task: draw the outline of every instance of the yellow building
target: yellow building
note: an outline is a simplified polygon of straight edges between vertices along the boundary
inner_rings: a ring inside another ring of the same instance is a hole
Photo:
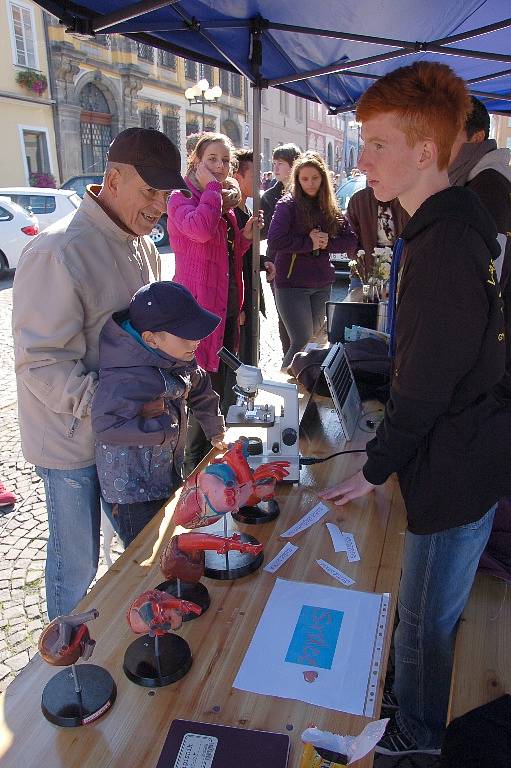
[[[26,186],[31,182],[31,174],[52,174],[58,184],[59,174],[56,149],[45,32],[44,12],[34,3],[27,0],[0,0],[0,39],[2,43],[0,51],[0,102],[2,129],[2,142],[0,152],[0,186]],[[37,181],[32,175],[32,182]]]
[[[186,135],[202,130],[203,119],[206,129],[219,130],[228,134],[236,145],[240,147],[247,114],[245,105],[246,89],[241,76],[187,60],[116,34],[85,38],[67,33],[54,17],[48,16],[49,62],[55,100],[55,129],[62,180],[84,174],[99,174],[103,172],[109,143],[118,132],[126,128],[137,126],[158,128],[167,134],[180,149],[184,164],[186,160]],[[202,104],[190,105],[185,96],[185,90],[196,84],[199,79],[207,79],[211,87],[219,84],[223,92],[218,102],[206,102],[203,117]]]

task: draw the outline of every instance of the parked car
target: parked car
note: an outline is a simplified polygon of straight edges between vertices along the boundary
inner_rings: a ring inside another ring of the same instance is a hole
[[[9,199],[0,196],[0,278],[4,277],[8,270],[13,269],[17,266],[22,251],[25,246],[33,237],[39,233],[38,219],[31,213]]]
[[[343,212],[346,211],[350,198],[358,191],[366,187],[366,175],[360,174],[353,177],[348,178],[348,180],[337,189],[336,196],[340,207]]]
[[[87,186],[91,184],[102,184],[103,179],[103,175],[82,175],[72,177],[63,184],[60,189],[74,190],[80,197],[84,196]],[[165,212],[161,217],[151,232],[151,238],[157,247],[162,247],[168,245],[167,216]]]
[[[77,209],[80,203],[80,199],[74,191],[60,190],[49,188],[25,187],[0,188],[0,196],[8,198],[37,216],[41,230],[71,213]]]
[[[336,196],[341,210],[345,213],[350,199],[356,192],[366,187],[366,176],[362,174],[351,177],[337,189]],[[350,259],[346,253],[340,254],[331,254],[330,259],[334,266],[337,277],[349,277],[350,271],[348,263]]]

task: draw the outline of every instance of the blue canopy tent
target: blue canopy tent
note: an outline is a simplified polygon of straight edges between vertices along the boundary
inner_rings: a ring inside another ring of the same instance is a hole
[[[321,103],[333,114],[353,110],[360,96],[373,81],[395,68],[420,60],[444,61],[466,80],[472,93],[482,100],[490,111],[511,113],[511,5],[507,0],[431,0],[426,4],[420,0],[320,0],[316,2],[297,0],[146,0],[133,4],[128,0],[82,0],[78,3],[65,0],[37,0],[38,4],[59,18],[73,34],[119,33],[188,58],[243,73],[253,85],[254,119],[254,178],[259,179],[261,89],[272,86]],[[259,271],[259,248],[257,237],[254,246],[254,279]],[[254,288],[253,309],[258,318],[259,295]],[[253,345],[254,362],[256,358],[258,330],[255,322]],[[259,208],[259,190],[254,188],[254,207]]]

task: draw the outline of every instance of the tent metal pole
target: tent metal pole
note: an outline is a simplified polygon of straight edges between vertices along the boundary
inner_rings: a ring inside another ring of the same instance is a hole
[[[261,70],[263,53],[262,38],[262,27],[259,19],[255,19],[253,23],[250,36],[250,51],[249,56],[252,74],[254,82],[253,88],[253,214],[257,219],[260,208],[260,179],[261,157],[261,93],[262,89]],[[259,319],[260,297],[259,288],[261,276],[260,239],[260,231],[256,225],[253,229],[252,252],[252,278],[251,303],[252,325],[251,352],[251,363],[257,367],[259,359],[259,347],[260,325]]]
[[[475,78],[468,79],[466,82],[470,85],[472,84],[484,82],[490,80],[494,80],[511,74],[511,69],[506,69],[508,70],[503,70],[498,72],[486,74],[486,75]]]
[[[299,74],[291,74],[278,78],[267,79],[268,85],[273,87],[323,75],[339,73],[345,70],[402,57],[410,54],[409,50],[400,49],[396,51],[352,61],[347,61],[340,63],[334,64]]]
[[[432,41],[433,42],[438,45],[445,45],[462,41],[507,28],[511,26],[511,20],[510,18],[498,22],[455,35],[446,37]]]
[[[174,4],[178,0],[142,0],[142,1],[126,7],[118,11],[96,17],[92,21],[92,29],[94,33],[102,32],[115,25],[143,15],[158,9]]]

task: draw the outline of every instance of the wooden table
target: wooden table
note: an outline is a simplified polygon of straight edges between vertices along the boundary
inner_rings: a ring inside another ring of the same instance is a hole
[[[456,640],[448,718],[448,722],[475,708],[491,701],[506,693],[511,693],[511,666],[509,658],[509,639],[511,635],[511,598],[509,587],[506,583],[487,574],[479,573],[476,577],[469,600],[461,619]]]
[[[79,728],[57,728],[45,720],[40,709],[41,693],[46,682],[57,672],[36,656],[9,687],[3,698],[4,722],[0,737],[0,761],[3,768],[108,768],[152,768],[156,765],[172,719],[179,718],[287,733],[292,737],[290,768],[298,768],[301,753],[300,734],[312,721],[320,727],[342,733],[358,734],[369,720],[290,700],[247,693],[231,687],[277,576],[260,571],[232,583],[205,579],[211,598],[211,608],[197,620],[184,624],[180,632],[192,649],[195,661],[189,673],[175,685],[153,690],[136,686],[124,676],[122,665],[125,649],[135,638],[125,621],[125,612],[134,597],[162,581],[158,563],[162,541],[173,535],[172,513],[176,500],[170,501],[163,516],[157,516],[84,599],[78,609],[98,608],[101,616],[89,625],[97,644],[92,661],[108,669],[117,683],[117,700],[109,713],[93,724]],[[331,515],[294,539],[301,549],[276,573],[280,577],[341,587],[315,564],[316,558],[324,557],[356,580],[355,589],[393,594],[384,659],[387,660],[400,569],[406,517],[397,482],[393,478],[370,495],[341,509],[331,505]],[[284,544],[279,535],[318,502],[316,491],[351,475],[362,466],[366,454],[352,454],[302,469],[300,486],[279,486],[278,496],[282,513],[276,521],[262,526],[239,526],[265,543],[265,561],[271,560]],[[327,455],[343,447],[339,423],[329,399],[319,398],[318,414],[302,443],[302,455]],[[349,564],[343,556],[333,554],[330,538],[324,523],[327,519],[354,533],[362,562]],[[347,447],[363,447],[370,434],[358,428],[354,439]],[[368,768],[373,764],[372,755],[357,764],[358,768]],[[381,694],[385,669],[383,665],[380,686]],[[363,416],[359,426],[367,427]]]

